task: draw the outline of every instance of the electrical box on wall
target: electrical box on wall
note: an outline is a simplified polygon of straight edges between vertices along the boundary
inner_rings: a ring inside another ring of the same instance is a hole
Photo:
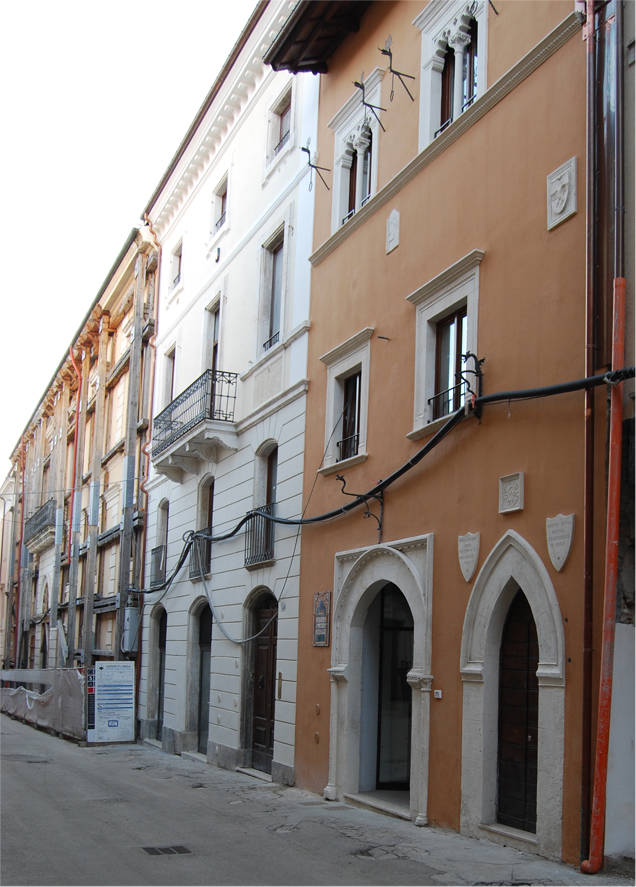
[[[138,631],[140,611],[137,607],[126,607],[124,610],[124,620],[121,645],[123,653],[137,653],[138,649]]]

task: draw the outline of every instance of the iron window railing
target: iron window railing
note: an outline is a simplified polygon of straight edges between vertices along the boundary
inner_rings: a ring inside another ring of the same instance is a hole
[[[46,528],[55,526],[55,499],[51,498],[43,505],[29,518],[25,521],[24,538],[25,543],[34,537],[40,532]]]
[[[245,535],[245,566],[251,566],[274,560],[274,523],[262,515],[255,512],[248,512],[251,517],[246,526]],[[259,511],[274,515],[275,503],[270,503],[260,507]]]
[[[152,454],[154,458],[187,432],[206,419],[233,422],[236,396],[237,374],[229,372],[206,370],[201,376],[180,394],[160,413],[155,418],[153,428],[153,443]]]
[[[263,343],[263,350],[266,351],[273,347],[274,345],[278,344],[280,336],[280,331],[276,331],[266,342]]]
[[[216,220],[215,225],[215,230],[218,231],[224,225],[226,218],[226,211],[223,211],[219,218]]]
[[[166,545],[161,545],[151,549],[150,578],[150,587],[160,585],[165,581],[166,575]]]
[[[350,458],[358,454],[359,444],[359,434],[357,433],[343,439],[343,440],[337,442],[338,456],[338,461],[341,461],[345,459]]]
[[[289,139],[290,134],[290,130],[283,133],[278,143],[274,148],[274,156],[279,152]]]
[[[202,538],[195,537],[190,555],[189,574],[190,578],[199,578],[202,574],[209,574],[211,570],[211,563],[212,545],[211,540]],[[204,527],[201,531],[212,535],[212,527]]]
[[[445,416],[464,405],[466,390],[466,383],[463,381],[452,387],[437,393],[428,399],[428,403],[432,410],[432,416],[434,420]]]

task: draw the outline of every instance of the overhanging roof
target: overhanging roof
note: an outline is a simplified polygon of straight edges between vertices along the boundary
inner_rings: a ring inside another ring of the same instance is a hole
[[[348,35],[359,30],[360,22],[365,12],[371,4],[371,0],[300,0],[276,38],[263,57],[263,61],[276,71],[287,70],[293,73],[309,71],[316,73],[327,73],[327,61]]]

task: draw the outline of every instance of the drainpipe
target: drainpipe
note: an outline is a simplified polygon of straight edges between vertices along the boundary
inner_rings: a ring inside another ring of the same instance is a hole
[[[618,565],[620,500],[622,446],[622,384],[611,386],[611,403],[605,568],[603,626],[594,778],[589,857],[582,862],[580,871],[590,874],[598,872],[603,863],[603,854],[607,774],[609,745],[616,610],[616,596]],[[612,362],[613,369],[622,365],[624,360],[625,278],[614,278],[614,304]]]
[[[610,414],[609,423],[606,539],[603,619],[593,794],[589,842],[589,856],[581,863],[581,871],[590,874],[598,872],[603,864],[608,758],[609,751],[618,565],[622,447],[622,428],[623,414],[622,385],[612,385],[610,392]],[[614,216],[614,270],[613,301],[612,369],[624,364],[625,304],[626,281],[623,275],[623,197],[623,55],[622,2],[616,3],[616,111],[614,137],[614,179],[613,186]],[[593,29],[593,3],[588,0],[588,14],[592,13],[592,33]]]
[[[159,299],[159,287],[162,252],[162,248],[148,213],[144,213],[144,220],[148,226],[157,252],[157,265],[154,272],[153,315],[153,332],[148,342],[148,346],[150,353],[150,372],[148,418],[149,422],[144,443],[141,450],[144,455],[144,477],[138,486],[145,497],[145,508],[146,518],[143,529],[143,538],[140,589],[145,588],[145,569],[149,492],[147,488],[150,466],[150,448],[152,436],[152,429],[154,402],[154,391],[156,360],[156,342],[158,323]],[[138,711],[138,705],[141,670],[141,658],[143,623],[144,596],[142,591],[139,597],[139,614],[136,667],[136,711]]]
[[[78,559],[79,551],[73,552],[72,547],[74,516],[74,506],[75,494],[78,483],[77,470],[78,448],[80,433],[80,406],[82,398],[82,391],[83,383],[81,367],[76,364],[72,344],[69,348],[69,353],[73,368],[77,376],[76,409],[73,454],[73,478],[69,505],[67,549],[70,563],[69,570],[69,591],[67,629],[67,666],[72,667],[74,663],[75,629],[75,614],[77,591],[76,584],[73,580],[73,572],[77,579],[77,572],[73,567],[73,558]],[[75,533],[77,548],[79,548],[79,533]]]
[[[21,472],[22,500],[20,518],[20,534],[18,548],[18,562],[16,598],[16,615],[15,638],[15,667],[19,668],[21,648],[21,602],[22,568],[22,555],[25,515],[25,465],[26,461],[24,435],[21,440]]]
[[[592,729],[592,674],[593,628],[594,506],[594,391],[586,388],[584,406],[584,474],[583,507],[584,586],[583,617],[583,670],[581,780],[580,858],[584,859],[588,851],[587,841],[589,833],[591,785]],[[595,56],[594,0],[586,0],[586,18],[583,35],[586,43],[586,144],[586,303],[585,326],[585,377],[592,376],[595,368],[594,347],[594,261],[595,250],[594,197],[595,122],[596,112],[594,98]]]

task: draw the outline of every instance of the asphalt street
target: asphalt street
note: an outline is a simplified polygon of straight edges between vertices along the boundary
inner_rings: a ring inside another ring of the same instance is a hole
[[[82,747],[0,715],[2,831],[1,881],[3,885],[325,885],[365,884],[408,885],[517,885],[632,884],[634,879],[616,874],[585,876],[575,869],[484,841],[464,838],[456,833],[431,827],[417,828],[411,823],[340,803],[323,801],[319,796],[210,766],[203,760],[168,755],[151,746],[139,744]]]

